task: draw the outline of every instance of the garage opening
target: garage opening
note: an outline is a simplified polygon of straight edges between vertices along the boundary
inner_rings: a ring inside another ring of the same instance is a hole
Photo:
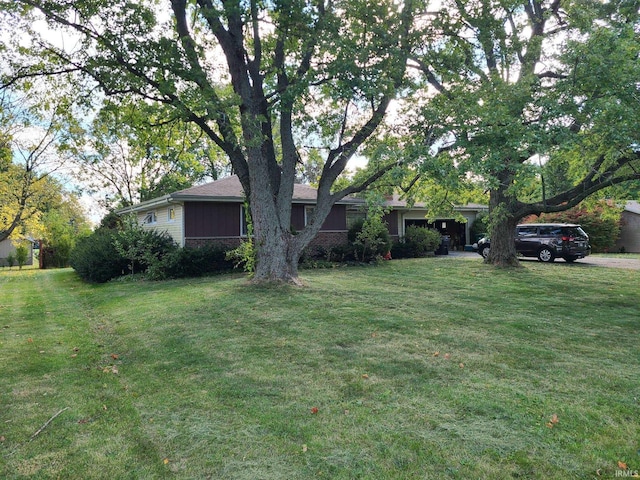
[[[436,229],[443,235],[449,236],[449,248],[455,250],[463,250],[468,240],[466,237],[466,223],[462,223],[452,219],[440,219],[430,222],[425,219],[405,219],[405,231],[408,226],[415,226]]]

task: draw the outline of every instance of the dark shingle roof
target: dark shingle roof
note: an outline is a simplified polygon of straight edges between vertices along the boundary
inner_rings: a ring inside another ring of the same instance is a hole
[[[205,184],[196,186],[182,190],[118,210],[117,213],[121,214],[139,211],[176,201],[180,202],[191,201],[242,202],[245,198],[243,189],[238,177],[236,175],[227,177]],[[292,202],[297,203],[315,204],[317,197],[317,190],[311,186],[295,183]],[[365,201],[352,197],[346,197],[336,203],[341,204],[350,204],[361,205]]]
[[[384,204],[387,207],[395,209],[409,209],[413,210],[426,208],[426,204],[423,202],[416,202],[409,208],[407,201],[402,198],[399,194],[395,193],[386,197]],[[475,203],[469,203],[465,205],[456,205],[454,208],[460,211],[479,211],[488,210],[488,206]]]
[[[242,186],[238,177],[235,175],[205,184],[182,190],[171,194],[171,197],[177,199],[192,199],[195,197],[203,197],[214,198],[220,200],[240,200],[244,198],[244,192]],[[294,185],[293,201],[315,201],[317,197],[317,190],[310,186],[299,184]]]

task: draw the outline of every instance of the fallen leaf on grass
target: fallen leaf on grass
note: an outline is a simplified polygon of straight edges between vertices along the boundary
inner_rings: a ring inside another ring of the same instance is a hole
[[[368,379],[369,377],[369,375],[367,374],[363,374],[362,377],[364,379]]]
[[[444,356],[444,358],[448,360],[449,358],[450,360],[451,355],[448,353],[447,352]]]
[[[464,363],[460,363],[459,366],[462,370],[465,366]]]
[[[618,461],[617,464],[620,469],[624,470],[628,469],[628,465],[625,463],[621,461]]]
[[[163,463],[166,465],[170,463],[170,460],[168,458],[164,458]]]
[[[0,443],[5,442],[6,438],[4,436],[0,436]]]
[[[119,357],[119,355],[117,354],[112,353],[111,356],[112,359],[117,360]]]
[[[27,341],[29,343],[33,343],[33,339],[32,338],[28,338]]]
[[[313,414],[317,414],[318,412],[318,408],[316,407],[312,407],[311,409],[311,413]]]
[[[549,428],[553,428],[559,421],[557,414],[553,414],[550,419],[550,421],[545,425]]]
[[[433,357],[437,357],[441,354],[439,353],[441,352],[437,351],[433,353]]]

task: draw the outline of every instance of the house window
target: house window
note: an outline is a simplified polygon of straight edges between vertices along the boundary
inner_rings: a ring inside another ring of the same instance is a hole
[[[156,212],[147,212],[144,218],[143,223],[144,225],[151,224],[155,224],[157,221]]]
[[[364,210],[358,209],[357,210],[351,209],[347,209],[346,216],[346,223],[348,230],[354,225],[366,219],[366,214]]]
[[[176,217],[175,208],[172,207],[168,209],[168,221],[174,221]]]
[[[307,226],[309,222],[315,211],[315,207],[313,206],[305,206],[304,213],[304,225]]]

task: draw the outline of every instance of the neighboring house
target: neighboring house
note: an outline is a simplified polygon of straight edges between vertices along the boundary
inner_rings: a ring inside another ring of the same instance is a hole
[[[8,266],[7,258],[12,254],[15,258],[16,249],[11,239],[6,239],[0,242],[0,267]],[[32,265],[33,261],[33,246],[31,242],[25,242],[28,249],[28,257],[26,265]],[[17,262],[14,260],[14,266],[17,266]]]
[[[143,226],[161,231],[167,231],[180,246],[196,246],[208,243],[217,243],[235,247],[247,236],[247,228],[245,219],[244,192],[237,176],[231,176],[220,180],[183,190],[119,210],[119,214],[135,213],[139,221]],[[347,242],[347,206],[363,205],[364,201],[348,197],[334,205],[316,237],[310,246],[320,246],[330,248]],[[316,202],[317,191],[310,186],[297,184],[294,188],[291,221],[291,230],[300,230],[304,228]]]
[[[168,232],[180,246],[196,246],[208,243],[220,243],[234,248],[247,236],[244,207],[244,195],[238,176],[232,176],[220,180],[183,190],[118,210],[119,214],[134,213],[143,227]],[[479,212],[488,210],[482,205],[471,205],[455,208],[468,220],[464,224],[451,219],[441,219],[430,225],[425,219],[426,209],[423,205],[417,204],[410,208],[396,197],[388,198],[387,206],[392,210],[385,217],[391,236],[396,239],[403,236],[407,225],[429,226],[451,236],[453,247],[470,243],[469,229]],[[356,218],[361,217],[366,202],[360,199],[347,197],[335,204],[320,231],[309,247],[329,248],[347,243],[348,228]],[[299,230],[305,227],[308,217],[314,208],[317,196],[317,190],[307,185],[295,184],[294,189],[291,222],[292,230]]]
[[[619,238],[616,243],[616,250],[631,253],[640,253],[640,202],[636,201],[627,201],[624,209],[621,215],[622,224]]]

